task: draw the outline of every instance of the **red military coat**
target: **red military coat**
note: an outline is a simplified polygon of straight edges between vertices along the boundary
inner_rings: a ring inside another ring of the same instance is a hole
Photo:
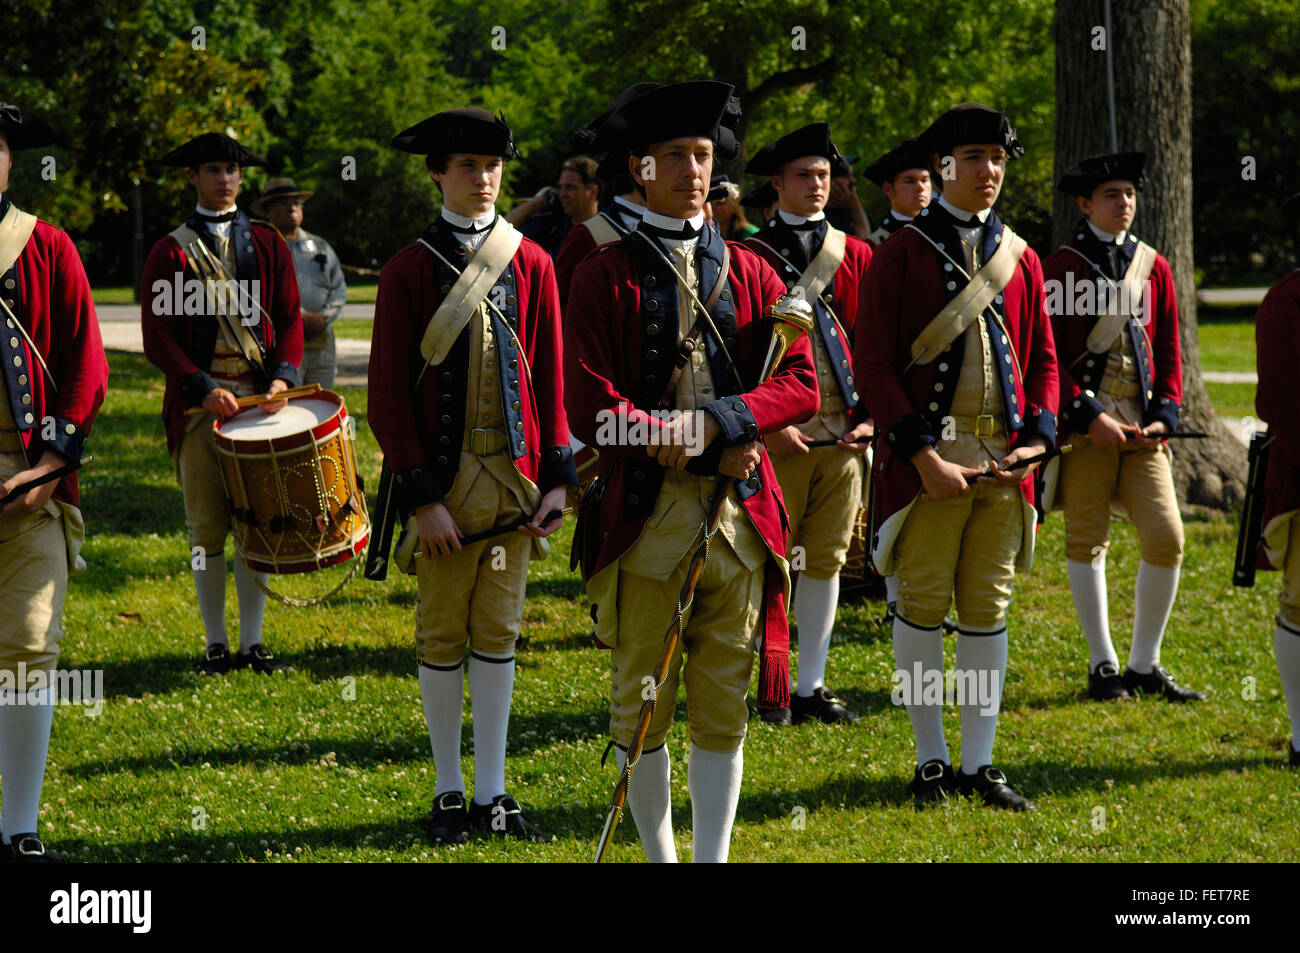
[[[180,273],[188,280],[197,277],[193,271],[186,272],[186,254],[170,235],[156,241],[143,269],[141,293],[142,330],[145,356],[167,376],[162,411],[169,452],[174,452],[184,431],[186,408],[200,406],[208,393],[217,385],[209,373],[218,333],[217,319],[213,316],[176,314],[175,299],[165,301]],[[271,319],[259,315],[258,323],[249,327],[266,354],[266,380],[257,382],[259,387],[268,387],[275,378],[296,387],[303,350],[303,336],[298,288],[291,254],[281,235],[271,226],[252,221],[241,211],[232,225],[239,280],[254,277],[260,282],[260,303]]]
[[[1111,274],[1105,245],[1084,222],[1079,223],[1068,245],[1084,255],[1092,265],[1066,247],[1057,248],[1043,263],[1043,275],[1048,291],[1047,300],[1056,313],[1052,314],[1053,333],[1059,360],[1061,425],[1057,441],[1066,443],[1072,431],[1086,434],[1090,425],[1103,408],[1094,396],[1105,370],[1107,355],[1093,355],[1087,351],[1086,341],[1097,320],[1097,314],[1072,314],[1078,299],[1078,287],[1085,282],[1097,283],[1096,264],[1106,278],[1117,279],[1127,270],[1139,241],[1131,233],[1117,250],[1119,276]],[[1182,372],[1176,292],[1169,262],[1158,254],[1151,272],[1151,313],[1130,321],[1125,331],[1137,363],[1142,388],[1136,398],[1143,411],[1143,426],[1162,420],[1170,432],[1175,431],[1182,399]]]
[[[829,303],[848,341],[842,341],[827,312],[820,302],[814,304],[818,330],[831,361],[831,366],[847,408],[854,421],[867,418],[853,374],[850,361],[859,305],[860,288],[872,256],[871,245],[847,234],[845,254],[830,283],[823,291],[820,301]],[[813,230],[816,236],[810,247],[812,252],[806,256],[795,231],[777,214],[744,243],[771,265],[789,289],[793,286],[820,249],[826,233],[825,227],[821,225]]]
[[[469,329],[463,330],[444,361],[425,370],[417,394],[411,393],[425,363],[419,347],[429,320],[455,281],[455,274],[418,241],[399,251],[381,270],[370,354],[368,421],[392,470],[400,510],[408,515],[426,504],[443,501],[456,476],[464,434],[469,367]],[[513,463],[520,473],[546,491],[558,485],[578,484],[569,443],[561,365],[562,339],[557,291],[550,257],[540,246],[525,237],[490,297],[505,302],[501,309],[523,344],[526,365],[519,361],[515,343],[490,309],[489,318],[497,329],[498,379]],[[466,261],[448,223],[439,217],[421,236],[460,270]]]
[[[1265,495],[1262,527],[1281,515],[1300,509],[1300,404],[1295,391],[1295,381],[1300,362],[1300,268],[1285,277],[1268,292],[1257,313],[1255,325],[1256,336],[1258,381],[1255,405],[1258,415],[1268,423],[1268,432],[1277,438],[1271,446],[1269,465],[1265,481]],[[1259,564],[1262,569],[1282,569],[1270,564],[1261,546]]]
[[[596,446],[601,411],[627,418],[629,426],[657,427],[660,421],[647,415],[666,386],[677,349],[676,290],[671,274],[642,248],[640,236],[602,246],[586,258],[575,274],[565,325],[566,401],[574,434],[585,443]],[[738,445],[812,417],[820,406],[810,342],[801,334],[768,382],[753,386],[771,341],[773,322],[765,310],[786,288],[772,269],[746,246],[729,242],[730,278],[713,315],[747,387],[741,393],[721,364],[710,335],[705,335],[715,385],[723,396],[704,407],[719,422],[720,438],[687,468],[693,472],[714,474],[722,447]],[[594,567],[597,573],[627,551],[638,538],[654,507],[664,472],[642,446],[600,444],[600,466],[607,483],[599,511],[600,544]],[[759,703],[768,708],[789,704],[788,629],[782,575],[775,563],[768,561],[761,626],[764,642],[760,668]],[[759,467],[749,481],[737,481],[737,496],[768,548],[779,555],[786,552],[789,524],[771,460],[764,451]],[[720,268],[722,239],[710,225],[701,236],[696,260],[704,297]]]
[[[933,246],[911,228],[904,228],[876,249],[862,289],[854,354],[854,371],[879,433],[873,467],[877,497],[875,530],[914,499],[922,489],[921,476],[909,458],[926,446],[936,444],[951,405],[964,354],[964,334],[931,363],[911,365],[911,343],[965,283],[961,276]],[[1004,396],[1004,425],[1012,449],[1037,436],[1052,444],[1056,438],[1058,377],[1051,325],[1045,307],[1042,269],[1035,251],[1026,248],[1010,281],[993,303],[1006,326],[990,323],[990,339],[998,368],[1014,368],[999,376]],[[922,211],[915,224],[961,263],[962,251],[952,216],[936,204]],[[999,244],[1002,224],[992,212],[983,229],[982,260],[987,261]],[[1032,503],[1033,475],[1021,482],[1021,492]]]
[[[0,277],[0,296],[17,316],[48,367],[58,391],[51,387],[22,335],[10,326],[6,314],[0,352],[10,408],[22,437],[28,461],[34,465],[47,449],[74,463],[80,461],[87,436],[105,396],[109,371],[94,308],[91,290],[76,248],[66,233],[40,219],[14,265]],[[54,494],[58,499],[76,506],[79,497],[76,473],[61,478]]]

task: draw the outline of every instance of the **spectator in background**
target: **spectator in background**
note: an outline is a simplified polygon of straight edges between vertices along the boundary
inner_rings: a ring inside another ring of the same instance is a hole
[[[598,213],[599,188],[596,161],[586,156],[578,156],[566,160],[562,165],[557,187],[544,187],[532,198],[512,210],[506,217],[509,222],[521,230],[525,236],[540,244],[554,259],[563,240],[572,227],[589,219]]]
[[[747,220],[745,210],[740,201],[740,190],[738,185],[729,181],[726,175],[720,174],[712,177],[706,207],[706,215],[711,212],[712,221],[717,225],[725,240],[741,241],[760,230]]]
[[[833,167],[830,194],[825,210],[826,216],[831,225],[865,242],[871,233],[869,221],[855,189],[855,178],[851,164],[857,161],[858,156],[841,156]]]
[[[265,216],[284,238],[291,252],[299,291],[304,338],[302,365],[298,368],[302,384],[318,383],[325,389],[333,389],[337,367],[336,342],[333,326],[346,300],[346,286],[339,259],[330,245],[323,239],[301,228],[304,201],[314,192],[299,190],[292,178],[276,178],[269,180],[264,191],[252,208],[255,215]]]

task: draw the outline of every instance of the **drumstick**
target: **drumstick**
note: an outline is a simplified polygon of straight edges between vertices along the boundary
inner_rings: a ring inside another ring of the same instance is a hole
[[[259,394],[236,398],[236,403],[241,409],[274,400],[281,400],[313,395],[323,390],[318,382],[282,391],[271,398],[267,398],[264,394]],[[185,412],[185,416],[191,416],[207,412],[206,408],[200,406],[188,408]]]
[[[1030,465],[1044,462],[1055,456],[1070,453],[1073,449],[1073,445],[1067,444],[1059,448],[1051,448],[1039,454],[1020,460],[1015,466],[1008,469],[1003,472],[1014,472]],[[967,484],[974,485],[983,476],[992,475],[987,471],[965,477]]]
[[[459,542],[463,546],[512,532],[523,526],[529,525],[533,520],[529,516],[516,521],[466,535],[459,538]],[[574,511],[574,507],[566,507],[561,510],[551,510],[542,522],[543,525]],[[424,557],[424,552],[418,547],[413,555],[417,557]]]
[[[53,481],[60,479],[64,476],[77,470],[81,467],[92,462],[94,458],[92,455],[87,455],[78,463],[70,463],[33,480],[29,481],[14,488],[0,500],[0,507],[4,506],[33,489]]]
[[[835,439],[817,440],[805,443],[804,446],[812,448],[835,446],[839,445],[839,439]],[[848,441],[852,444],[869,444],[874,438],[874,436],[868,436],[859,438],[853,441]]]

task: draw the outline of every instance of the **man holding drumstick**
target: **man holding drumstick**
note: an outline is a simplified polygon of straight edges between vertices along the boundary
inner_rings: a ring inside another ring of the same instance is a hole
[[[168,446],[183,491],[194,578],[208,647],[196,670],[209,676],[248,666],[265,675],[289,668],[262,645],[265,574],[255,574],[237,558],[234,573],[240,611],[240,650],[232,659],[225,627],[225,541],[230,529],[230,511],[213,442],[213,422],[238,412],[237,398],[265,392],[262,410],[275,414],[288,402],[271,398],[297,383],[303,348],[299,295],[290,251],[273,226],[253,222],[235,205],[245,166],[265,165],[265,160],[226,135],[206,132],[163,157],[163,165],[184,167],[198,199],[186,222],[154,245],[143,271],[141,301],[144,348],[147,358],[166,375],[163,414]],[[191,248],[198,252],[201,242],[234,281],[202,295],[189,295],[197,264],[187,261]],[[200,406],[208,413],[186,417],[186,408]]]

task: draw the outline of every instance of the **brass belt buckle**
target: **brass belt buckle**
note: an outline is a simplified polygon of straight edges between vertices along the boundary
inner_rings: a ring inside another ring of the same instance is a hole
[[[486,429],[476,428],[470,431],[469,449],[471,453],[482,456],[488,454],[489,437],[490,431]]]
[[[996,418],[993,415],[985,414],[975,416],[975,434],[978,438],[987,439],[994,436]]]

